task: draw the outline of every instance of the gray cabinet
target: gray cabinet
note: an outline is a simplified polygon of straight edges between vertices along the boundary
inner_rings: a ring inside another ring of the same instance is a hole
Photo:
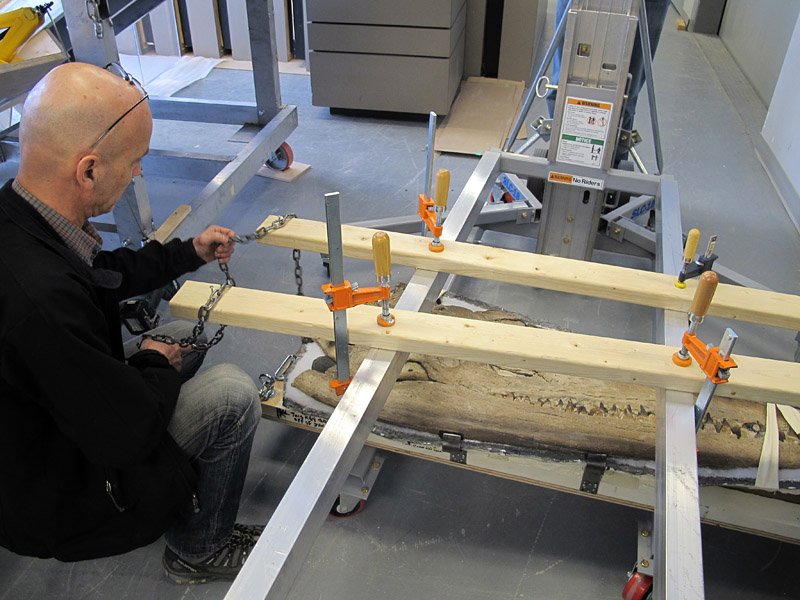
[[[432,110],[446,115],[455,96],[463,72],[465,23],[466,19],[465,0],[407,0],[401,3],[394,0],[307,0],[309,61],[313,105],[343,108],[405,112],[426,114]]]

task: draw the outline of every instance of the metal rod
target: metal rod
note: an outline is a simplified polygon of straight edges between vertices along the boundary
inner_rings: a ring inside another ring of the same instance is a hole
[[[556,48],[563,40],[568,14],[572,4],[572,0],[569,0],[549,46],[545,56],[536,74],[529,83],[529,90],[526,99],[513,128],[503,147],[506,152],[510,151],[511,147],[519,132],[536,95],[536,85],[543,73],[550,64]]]
[[[520,148],[516,150],[516,153],[523,153],[532,145],[541,138],[541,133],[537,132],[529,138]]]
[[[646,4],[643,0],[640,7],[639,20],[639,29],[640,41],[643,53],[643,62],[648,93],[648,100],[650,108],[650,113],[658,174],[663,174],[663,158],[656,104],[653,78],[652,59],[649,35],[649,28],[647,18]]]
[[[331,285],[336,286],[344,284],[344,275],[339,192],[332,192],[325,195],[329,264]],[[338,381],[344,383],[350,378],[348,338],[346,315],[346,310],[338,310],[333,312],[336,355],[337,377]]]
[[[629,153],[640,172],[644,174],[649,174],[635,149],[632,146],[629,150]]]

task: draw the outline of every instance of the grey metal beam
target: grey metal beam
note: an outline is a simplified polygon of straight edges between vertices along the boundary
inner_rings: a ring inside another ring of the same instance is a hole
[[[183,238],[190,237],[199,233],[213,221],[255,174],[269,156],[289,135],[297,127],[297,111],[295,106],[287,106],[258,133],[242,150],[233,161],[220,171],[192,202],[192,212],[178,227],[174,233],[174,237]]]
[[[161,97],[150,97],[148,104],[154,119],[211,123],[230,124],[258,123],[256,104],[249,102],[241,102],[229,101],[223,102],[191,98]]]
[[[368,354],[281,501],[240,573],[226,595],[227,599],[284,598],[291,587],[336,497],[359,454],[409,354],[372,349]],[[498,152],[491,152],[484,156],[452,208],[444,225],[442,240],[465,240],[498,173]],[[417,270],[396,306],[401,310],[430,310],[447,278],[448,274]]]
[[[108,0],[108,8],[115,33],[119,33],[146,15],[165,0]]]
[[[258,1],[248,0],[247,5],[247,15],[249,26],[251,52],[257,109],[257,123],[265,124],[275,117],[282,108],[279,77],[276,40],[273,34],[275,30],[274,6],[272,1]]]
[[[657,395],[656,488],[654,512],[654,600],[702,599],[704,595],[703,586],[703,569],[694,412],[695,397],[691,394],[659,390]],[[657,217],[657,267],[660,272],[677,275],[682,265],[682,237],[677,183],[670,177],[662,176],[660,200]],[[660,341],[677,347],[687,326],[685,314],[669,311],[659,311]]]
[[[610,169],[604,174],[593,168],[576,165],[554,162],[550,162],[544,158],[521,155],[510,153],[502,153],[500,168],[501,172],[510,172],[521,176],[534,177],[546,180],[551,171],[596,179],[601,178],[605,180],[605,190],[618,190],[636,195],[646,194],[654,196],[658,193],[659,180],[656,176]]]
[[[228,164],[235,159],[237,155],[213,155],[198,153],[153,149],[143,158],[142,167],[147,176],[166,177],[207,182],[211,180]]]

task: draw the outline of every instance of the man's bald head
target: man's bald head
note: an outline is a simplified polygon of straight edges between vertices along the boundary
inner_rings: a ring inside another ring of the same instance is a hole
[[[127,82],[104,69],[84,63],[68,63],[51,70],[30,92],[24,106],[20,127],[20,150],[46,151],[54,161],[75,157],[87,151],[93,142],[121,115],[140,99],[140,93]],[[146,113],[149,120],[149,111],[144,104],[133,112]],[[127,117],[114,128],[122,128]],[[110,151],[116,144],[108,144]]]
[[[20,128],[20,166],[17,178],[20,184],[41,200],[78,224],[90,217],[110,211],[133,176],[141,173],[141,158],[148,150],[152,126],[151,113],[146,102],[137,103],[142,99],[141,92],[127,81],[101,68],[83,63],[68,63],[51,70],[30,92],[24,105]],[[92,148],[100,136],[123,115],[121,119],[96,146]]]

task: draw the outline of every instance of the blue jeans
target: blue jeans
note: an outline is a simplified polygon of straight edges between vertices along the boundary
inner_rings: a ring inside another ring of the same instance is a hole
[[[632,79],[621,122],[621,128],[628,131],[632,130],[638,96],[645,81],[644,58],[639,35],[637,29],[629,69]],[[655,55],[656,49],[661,35],[669,6],[671,0],[645,0],[651,55],[651,60]],[[552,61],[552,70],[551,83],[557,85],[560,78],[562,46],[563,42],[556,47]],[[565,12],[568,0],[558,0],[557,4],[555,21],[557,26]],[[554,117],[556,92],[551,90],[546,99],[551,117]],[[618,150],[614,162],[614,166],[627,157],[627,152]]]
[[[238,509],[249,460],[253,437],[261,416],[261,407],[256,387],[252,379],[237,366],[230,364],[222,364],[211,367],[193,377],[201,365],[204,355],[196,352],[184,356],[181,374],[190,377],[182,386],[168,431],[187,455],[197,475],[197,486],[194,498],[183,507],[165,535],[168,546],[179,555],[188,559],[205,557],[223,546],[230,538]],[[153,331],[179,338],[187,336],[191,331],[193,324],[183,321],[175,321]],[[135,350],[129,343],[126,347],[126,355]]]

